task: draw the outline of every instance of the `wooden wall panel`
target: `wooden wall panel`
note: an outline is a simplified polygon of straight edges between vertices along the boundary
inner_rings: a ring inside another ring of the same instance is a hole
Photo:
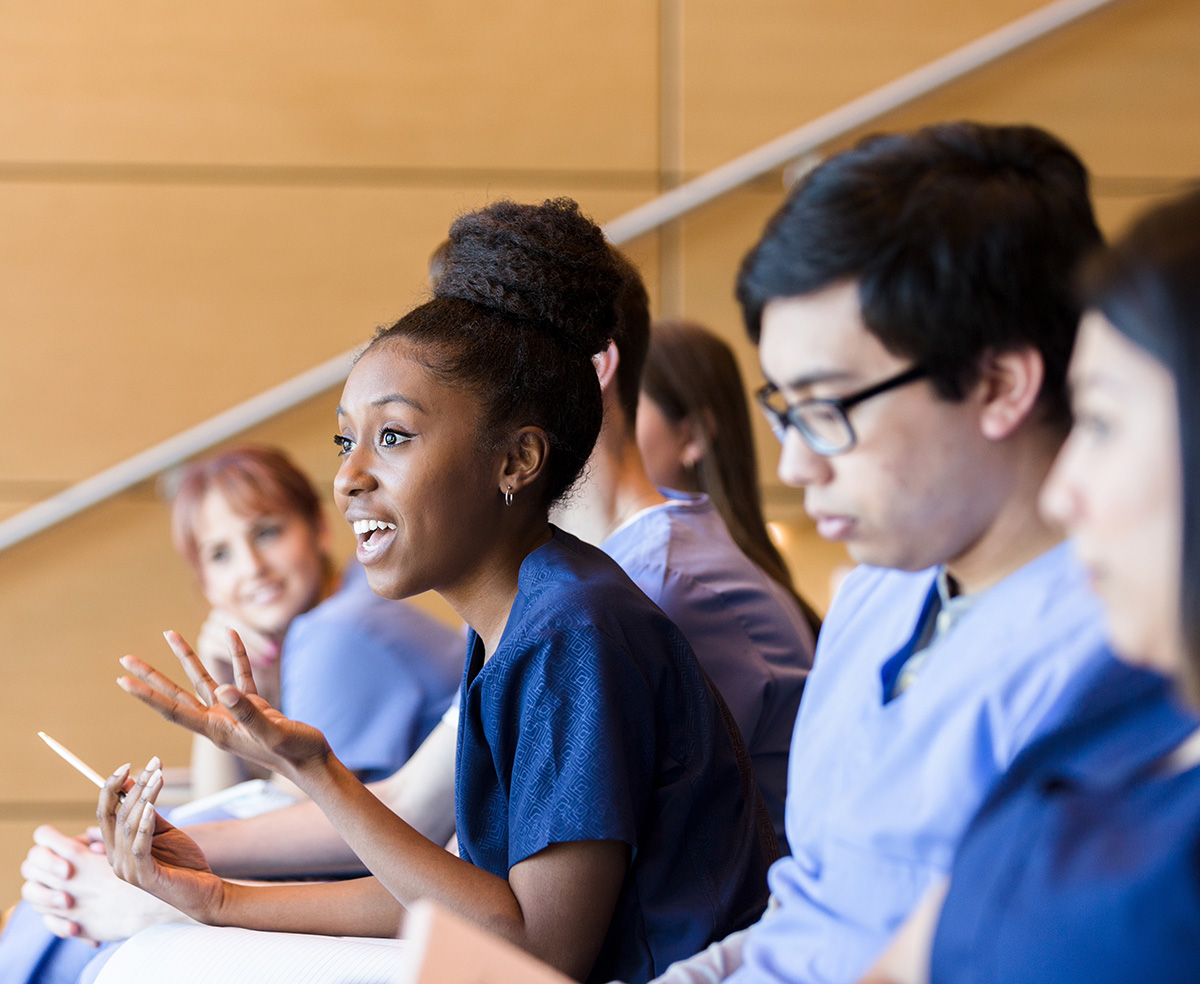
[[[1190,0],[1127,0],[881,121],[886,129],[902,129],[939,119],[975,118],[988,122],[1034,122],[1059,135],[1082,156],[1097,179],[1097,191],[1147,187],[1200,176],[1200,6]]]
[[[206,609],[189,570],[174,555],[170,544],[166,509],[148,489],[139,489],[0,555],[0,652],[5,653],[5,686],[0,697],[0,714],[6,733],[6,751],[0,771],[7,801],[87,800],[92,796],[83,780],[45,755],[35,731],[44,729],[90,761],[101,774],[132,758],[145,760],[156,751],[173,764],[187,761],[188,735],[162,721],[122,693],[113,682],[122,671],[115,660],[129,652],[161,662],[163,670],[172,670],[160,633],[169,627],[197,627]]]
[[[220,0],[196,8],[147,1],[39,3],[27,0],[5,4],[0,33],[0,130],[5,161],[279,165],[365,165],[415,168],[654,170],[657,159],[657,13],[655,5],[634,0],[562,4],[547,0],[486,4],[471,0],[378,2],[321,0],[293,5],[278,0],[249,4]]]
[[[722,4],[688,4],[684,17],[684,159],[688,173],[700,172],[733,158],[1042,5],[1031,0],[995,0],[986,4],[931,0],[900,4],[879,0],[851,0],[841,3],[752,0],[732,19]],[[895,131],[939,119],[974,118],[990,121],[1029,121],[1048,127],[1076,146],[1099,175],[1195,175],[1200,167],[1200,132],[1194,124],[1200,112],[1200,8],[1191,0],[1124,0],[1008,59],[870,127]]]
[[[986,3],[939,0],[899,3],[892,0],[752,0],[739,4],[736,17],[718,0],[688,0],[683,13],[684,73],[684,161],[688,173],[705,171],[778,136],[1041,6],[1040,0],[990,0]]]
[[[0,184],[0,322],[5,326],[4,358],[0,363],[0,415],[47,442],[36,456],[20,441],[0,446],[0,481],[63,482],[79,480],[367,340],[375,326],[398,316],[424,297],[426,260],[457,213],[507,194],[525,200],[572,193],[601,222],[642,200],[639,192],[497,181],[490,189],[462,188],[351,189]]]

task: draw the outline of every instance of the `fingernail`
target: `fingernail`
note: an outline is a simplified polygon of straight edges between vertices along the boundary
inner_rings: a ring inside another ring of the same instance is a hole
[[[127,774],[131,767],[131,763],[127,763],[120,766],[114,771],[113,776],[117,776]]]
[[[152,772],[160,769],[161,765],[161,762],[158,756],[153,756],[146,765],[145,771]]]
[[[233,688],[226,686],[217,689],[215,696],[223,705],[230,708],[236,705],[238,698],[237,692]]]

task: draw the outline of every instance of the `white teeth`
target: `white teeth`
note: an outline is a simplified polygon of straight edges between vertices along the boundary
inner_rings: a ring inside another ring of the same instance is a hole
[[[383,521],[371,520],[356,520],[352,525],[354,533],[358,535],[380,529],[393,530],[397,528],[394,524]]]

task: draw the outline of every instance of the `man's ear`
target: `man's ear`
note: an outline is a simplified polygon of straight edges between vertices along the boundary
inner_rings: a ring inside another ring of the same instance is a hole
[[[515,432],[507,450],[498,478],[501,495],[511,491],[514,496],[522,490],[535,483],[544,470],[549,456],[549,446],[547,437],[543,429],[533,426],[526,426]]]
[[[596,369],[602,392],[607,393],[615,380],[620,357],[615,342],[610,341],[606,348],[592,357],[592,362]]]
[[[978,384],[982,401],[980,424],[981,432],[986,439],[996,441],[1006,439],[1033,414],[1040,394],[1045,372],[1042,356],[1036,348],[1024,347],[1014,350],[988,353],[984,357]]]

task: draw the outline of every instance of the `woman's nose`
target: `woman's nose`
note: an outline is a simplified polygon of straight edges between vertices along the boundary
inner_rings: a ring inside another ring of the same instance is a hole
[[[263,553],[255,542],[251,541],[246,543],[244,548],[241,552],[241,565],[245,576],[254,577],[263,574],[269,566]]]
[[[365,451],[356,446],[353,450],[344,453],[341,458],[339,468],[334,480],[334,491],[338,496],[352,497],[375,486],[375,482],[363,459]]]
[[[1069,530],[1078,518],[1080,513],[1080,502],[1078,493],[1064,458],[1060,456],[1048,476],[1039,494],[1038,503],[1039,512],[1046,521]]]

